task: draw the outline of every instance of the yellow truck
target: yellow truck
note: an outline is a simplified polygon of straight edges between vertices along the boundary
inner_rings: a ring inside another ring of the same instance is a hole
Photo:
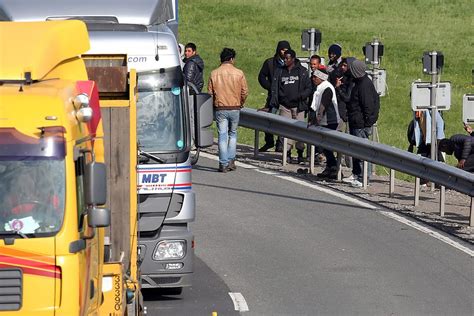
[[[136,80],[134,71],[123,70],[123,66],[110,68],[106,73],[115,72],[122,76],[121,90],[99,101],[98,83],[90,81],[82,55],[90,49],[88,33],[84,22],[70,20],[42,22],[0,22],[0,173],[0,315],[106,315],[141,314],[141,302],[139,272],[137,266],[137,248],[136,133]],[[104,250],[104,238],[111,223],[114,230],[123,232],[120,241],[110,241],[115,253],[121,254],[113,263]],[[121,218],[111,218],[106,201],[120,196],[123,206]],[[119,125],[120,132],[110,134],[111,122]],[[128,148],[118,152],[117,143]]]

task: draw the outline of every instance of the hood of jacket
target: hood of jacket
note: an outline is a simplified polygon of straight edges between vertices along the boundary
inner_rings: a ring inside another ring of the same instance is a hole
[[[284,40],[278,42],[275,53],[275,56],[279,56],[279,53],[281,49],[291,49],[290,43],[288,41]]]

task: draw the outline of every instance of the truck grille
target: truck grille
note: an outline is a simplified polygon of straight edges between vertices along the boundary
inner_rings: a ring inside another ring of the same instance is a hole
[[[0,311],[9,311],[20,310],[22,303],[22,271],[19,269],[0,269]]]

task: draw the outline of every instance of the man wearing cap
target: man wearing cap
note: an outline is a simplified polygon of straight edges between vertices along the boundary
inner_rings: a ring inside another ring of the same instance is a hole
[[[378,118],[380,105],[379,100],[379,96],[372,82],[368,77],[366,72],[367,68],[364,62],[356,59],[349,65],[349,69],[354,79],[354,86],[351,92],[350,100],[347,104],[347,111],[350,133],[355,136],[368,139],[372,132],[372,126],[376,123]],[[353,158],[353,162],[352,175],[342,180],[350,184],[355,187],[362,187],[362,163],[359,159]]]
[[[281,70],[285,67],[284,58],[284,53],[289,49],[291,49],[289,41],[283,40],[278,42],[274,56],[265,60],[258,75],[258,80],[262,88],[267,89],[267,97],[264,109],[266,111],[276,113],[279,105],[278,102],[278,79],[281,73]],[[258,150],[261,152],[265,152],[274,147],[275,143],[273,134],[265,132],[265,144]],[[276,147],[275,151],[280,152],[282,151],[282,146],[277,137]]]
[[[337,69],[341,61],[342,51],[342,46],[336,43],[331,45],[328,49],[328,58],[329,60],[327,69],[328,73],[332,72],[332,71]]]
[[[212,71],[208,83],[208,92],[212,95],[216,121],[218,132],[219,172],[224,172],[236,170],[235,160],[237,139],[237,130],[240,114],[240,110],[243,106],[248,95],[248,87],[244,72],[234,66],[235,58],[236,54],[234,49],[230,48],[224,48],[220,55],[221,65],[216,69]]]
[[[328,80],[328,73],[324,70],[315,69],[312,73],[312,80],[317,88],[313,95],[310,111],[309,120],[309,125],[317,125],[325,127],[332,130],[336,130],[339,124],[340,119],[335,89]],[[318,177],[336,179],[337,177],[337,161],[332,151],[326,149],[322,149],[325,155],[327,160],[325,169],[321,173],[317,174]]]
[[[281,116],[304,121],[304,114],[308,109],[308,99],[312,92],[312,85],[307,70],[296,57],[296,52],[290,49],[285,52],[285,68],[282,70],[279,82],[278,95],[278,102]],[[296,146],[298,154],[298,163],[303,163],[304,161],[303,155],[304,149],[304,143],[300,142],[296,142]],[[294,140],[289,140],[288,160],[291,164],[293,161],[291,157],[291,148],[294,143]]]

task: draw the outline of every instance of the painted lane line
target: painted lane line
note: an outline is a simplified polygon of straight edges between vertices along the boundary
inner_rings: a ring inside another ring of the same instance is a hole
[[[235,161],[236,165],[239,167],[246,169],[258,169],[258,167],[240,162],[239,161]],[[218,156],[203,152],[200,152],[200,156],[205,157],[205,158],[217,161],[219,160]]]
[[[267,170],[259,169],[255,169],[255,171],[268,175],[279,175],[280,173],[276,171]]]
[[[337,192],[319,185],[285,175],[281,172],[264,170],[254,166],[239,162],[236,163],[243,168],[252,169],[258,172],[270,175],[273,175],[282,179],[315,189],[315,190],[335,196],[366,208],[373,209],[385,216],[425,233],[455,248],[464,252],[474,258],[474,251],[458,242],[431,229],[417,223],[417,222],[391,212],[378,210],[378,207],[351,197],[342,193]],[[205,153],[200,153],[206,158],[214,160],[218,160],[217,156]]]
[[[284,175],[277,175],[276,177],[295,183],[317,190],[321,192],[326,193],[350,202],[354,204],[356,204],[365,208],[373,209],[377,209],[378,207],[373,205],[369,203],[366,203],[355,198],[353,198],[345,194],[337,192],[319,185],[310,183],[306,181],[299,179],[294,178],[290,176]]]
[[[237,311],[241,312],[245,312],[249,311],[249,309],[245,299],[241,293],[231,292],[229,292],[229,296],[230,296],[234,304],[234,309]]]
[[[412,221],[404,217],[399,215],[392,212],[384,211],[378,211],[383,215],[413,228],[419,231],[427,234],[434,238],[435,238],[455,248],[464,252],[470,256],[474,258],[474,251],[469,248],[464,246],[461,244],[438,232],[434,231],[429,228]]]
[[[248,169],[252,169],[258,172],[269,175],[273,175],[285,180],[300,184],[311,188],[319,191],[325,193],[335,196],[350,202],[361,206],[365,208],[373,209],[377,209],[377,207],[371,204],[363,202],[357,199],[341,193],[332,190],[319,185],[310,183],[302,180],[293,178],[290,176],[283,175],[281,172],[275,171],[270,170],[260,169],[258,167],[237,161],[236,160],[236,165],[243,168]],[[218,161],[218,157],[214,155],[202,152],[199,154],[204,157],[209,159]]]

